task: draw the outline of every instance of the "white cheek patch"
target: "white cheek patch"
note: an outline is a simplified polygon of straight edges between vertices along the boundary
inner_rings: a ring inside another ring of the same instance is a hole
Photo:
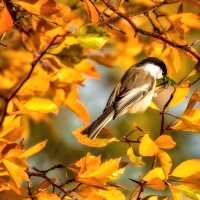
[[[160,67],[151,63],[149,63],[144,66],[145,70],[149,71],[152,76],[157,79],[163,78],[162,71]]]

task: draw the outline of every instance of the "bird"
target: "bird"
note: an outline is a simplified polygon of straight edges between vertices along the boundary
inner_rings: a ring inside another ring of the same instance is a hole
[[[79,133],[83,135],[87,135],[91,140],[95,139],[98,134],[101,130],[109,121],[114,119],[128,112],[131,113],[142,113],[147,109],[151,102],[153,97],[156,97],[157,93],[155,92],[156,84],[156,79],[163,79],[167,74],[167,68],[165,64],[161,59],[154,57],[148,57],[131,66],[125,73],[117,85],[112,92],[107,102],[102,114],[93,122]]]

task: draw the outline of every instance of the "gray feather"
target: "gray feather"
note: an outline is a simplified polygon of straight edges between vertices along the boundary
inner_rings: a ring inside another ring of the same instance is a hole
[[[113,119],[114,114],[114,110],[113,107],[109,107],[111,108],[107,108],[100,117],[99,116],[96,120],[83,130],[82,129],[81,134],[87,134],[87,136],[91,139],[95,139],[98,134],[105,125],[112,119]]]

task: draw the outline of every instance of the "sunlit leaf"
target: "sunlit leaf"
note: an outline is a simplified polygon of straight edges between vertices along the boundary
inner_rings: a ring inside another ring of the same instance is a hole
[[[133,164],[137,167],[141,167],[145,165],[146,164],[142,161],[142,157],[139,157],[135,155],[133,150],[131,146],[127,151],[127,155]]]
[[[21,158],[26,158],[36,153],[37,153],[43,149],[46,145],[47,140],[44,141],[39,143],[35,145],[27,150],[26,150],[21,154],[17,157]]]
[[[164,190],[166,186],[165,185],[164,183],[160,178],[156,177],[152,179],[149,180],[149,182],[148,180],[146,184],[147,186],[157,190]]]
[[[50,200],[48,199],[55,200],[60,200],[60,199],[57,194],[52,193],[48,191],[43,191],[39,192],[36,196],[37,200]]]
[[[190,176],[189,176],[182,179],[178,180],[179,183],[193,189],[197,189],[200,190],[200,174],[195,174]]]
[[[19,189],[21,185],[23,180],[29,181],[29,178],[26,172],[19,166],[13,163],[8,160],[4,159],[2,159],[2,161],[11,178],[13,179]]]
[[[170,189],[174,200],[183,200],[182,197],[181,193],[179,191],[176,187],[169,183],[167,183]]]
[[[58,108],[52,101],[48,99],[38,98],[32,98],[31,100],[27,101],[24,105],[28,110],[35,111],[43,113],[52,113],[57,114],[58,110]]]
[[[164,151],[160,149],[158,155],[158,157],[160,161],[161,166],[165,175],[166,179],[168,179],[168,175],[171,169],[172,165],[172,161],[169,155]]]
[[[178,165],[170,175],[170,176],[181,177],[185,177],[195,174],[200,173],[200,159],[190,159],[192,160],[187,160]]]
[[[200,133],[200,117],[199,119],[200,113],[200,109],[195,109],[197,110],[192,110],[189,114],[185,114],[178,118],[180,119],[174,126],[170,127],[170,129],[184,131]]]
[[[180,190],[186,197],[188,197],[193,200],[199,200],[200,198],[200,190],[195,189],[188,187],[187,187],[183,185],[180,185],[175,187]]]
[[[119,179],[124,172],[126,168],[129,163],[130,162],[120,162],[120,164],[118,170],[115,171],[112,175],[108,176],[108,181],[113,181]]]
[[[64,106],[65,105],[77,115],[83,122],[88,123],[89,121],[89,115],[85,107],[82,103],[78,101],[79,95],[79,93],[76,87],[77,86],[72,86],[69,91],[67,95],[67,97],[64,102]]]
[[[184,83],[183,85],[179,86],[176,90],[174,94],[174,96],[172,100],[169,105],[171,107],[181,103],[186,97],[188,94],[190,90],[190,87],[188,87],[188,83]]]
[[[100,132],[96,138],[94,139],[96,140],[92,140],[87,137],[87,135],[83,135],[79,133],[87,126],[83,126],[72,132],[76,137],[80,143],[91,147],[101,147],[105,146],[110,143],[114,141],[118,141],[107,128],[104,127]]]
[[[72,85],[72,83],[81,84],[85,79],[78,70],[76,70],[72,68],[66,67],[67,68],[63,68],[58,71],[52,76],[51,80],[56,86],[60,87],[64,87],[65,86],[66,88],[66,85],[71,83]]]
[[[159,149],[155,142],[149,138],[149,134],[145,134],[142,139],[139,147],[139,151],[140,155],[145,156],[153,156],[159,152]]]
[[[8,10],[5,6],[2,11],[0,13],[0,34],[1,34],[7,31],[13,24],[13,20],[9,12],[8,11]]]
[[[58,12],[60,9],[59,5],[54,1],[52,0],[22,0],[24,1],[17,0],[13,0],[13,2],[20,5],[29,12],[34,14],[39,15],[49,16]]]
[[[11,116],[6,116],[3,122],[3,126],[5,126],[11,123],[15,117],[17,115],[13,113],[14,114],[9,115]],[[11,100],[8,102],[7,111],[5,112],[10,113],[17,111],[16,110],[14,104],[12,100]]]
[[[160,178],[162,180],[166,179],[165,178],[165,176],[162,168],[161,167],[157,167],[153,169],[148,172],[147,173],[143,178],[143,180],[148,181],[154,178]]]
[[[160,148],[166,149],[170,149],[173,148],[176,144],[173,140],[171,136],[167,135],[162,135],[158,137],[155,141],[156,145]]]
[[[110,37],[102,27],[100,27],[89,25],[85,25],[87,26],[84,26],[75,33],[76,37],[78,41],[83,47],[88,48],[95,49],[99,49],[108,41],[109,37]]]
[[[95,78],[99,79],[100,77],[100,76],[98,72],[95,68],[93,64],[88,60],[84,60],[82,61],[78,64],[75,66],[75,70],[76,69],[81,72],[93,78]]]
[[[176,74],[179,70],[181,66],[181,58],[178,50],[177,49],[172,47],[171,50],[171,54],[173,65],[173,69],[175,69]]]
[[[98,23],[98,22],[100,19],[98,11],[93,2],[89,0],[83,0],[83,4],[88,14],[91,19],[92,23],[94,24]]]

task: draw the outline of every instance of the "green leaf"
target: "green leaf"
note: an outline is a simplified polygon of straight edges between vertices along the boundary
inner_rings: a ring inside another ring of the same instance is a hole
[[[164,79],[161,79],[157,80],[157,86],[163,86],[161,85],[165,86],[167,83],[170,87],[170,85],[178,85],[175,81],[167,76],[165,76]]]
[[[133,150],[131,146],[127,151],[127,155],[133,164],[137,167],[141,167],[145,165],[146,164],[142,161],[142,157],[139,157],[135,155]]]
[[[120,162],[120,164],[118,170],[115,171],[112,175],[108,176],[108,180],[107,178],[108,181],[113,181],[119,179],[124,172],[126,168],[129,163],[130,162]]]
[[[63,64],[67,66],[72,67],[76,64],[80,63],[85,57],[84,56],[83,49],[79,44],[75,44],[68,47],[65,47],[57,49],[59,48],[58,47],[54,49],[53,48],[47,52],[50,53],[56,56]]]
[[[80,45],[81,45],[86,48],[96,49],[100,49],[108,40],[110,36],[107,34],[105,30],[101,27],[90,25],[86,25],[79,29],[75,34],[76,37]]]
[[[200,200],[200,190],[194,189],[181,185],[180,186],[176,186],[177,189],[181,190],[181,191],[185,196],[190,198],[191,199],[196,200]]]

